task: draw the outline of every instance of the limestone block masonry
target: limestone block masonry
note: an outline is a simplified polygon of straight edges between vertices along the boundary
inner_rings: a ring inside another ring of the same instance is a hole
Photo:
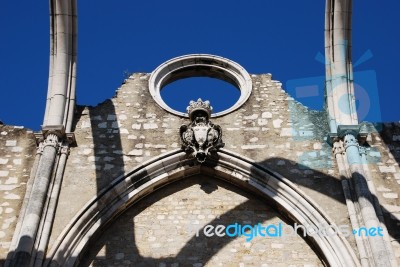
[[[234,222],[244,225],[248,224],[277,225],[284,222],[283,218],[273,209],[250,194],[246,194],[229,184],[204,176],[194,176],[183,181],[179,185],[173,184],[142,200],[137,207],[132,207],[112,224],[93,247],[89,251],[82,265],[105,266],[111,261],[116,265],[129,266],[144,266],[143,260],[147,266],[202,266],[206,258],[209,266],[224,266],[228,264],[232,266],[255,266],[259,265],[286,266],[289,261],[291,265],[323,266],[315,253],[300,236],[289,236],[284,241],[280,238],[266,237],[260,237],[248,242],[239,237],[230,241],[228,236],[219,238],[222,240],[213,240],[202,232],[203,227],[211,222],[212,226],[223,225],[228,225]],[[121,242],[127,245],[123,248],[119,246]]]
[[[3,264],[8,252],[22,204],[26,189],[30,173],[36,153],[36,144],[34,136],[32,132],[21,127],[0,125],[0,196],[1,200],[0,207],[0,265]]]
[[[112,182],[116,177],[165,152],[180,148],[179,126],[190,121],[166,112],[153,102],[147,87],[149,74],[140,73],[133,75],[119,88],[115,97],[95,107],[81,107],[81,115],[76,123],[75,134],[78,146],[71,150],[65,173],[65,181],[62,188],[52,236],[53,241],[82,206]],[[321,205],[337,224],[348,224],[348,218],[343,216],[347,211],[339,179],[336,175],[330,147],[324,139],[327,127],[324,114],[308,110],[294,100],[283,91],[280,82],[271,80],[271,75],[253,75],[253,92],[249,99],[240,109],[225,116],[213,119],[214,123],[222,126],[225,148],[252,159],[262,166],[271,167],[294,182]],[[70,204],[72,194],[74,198],[75,205]],[[315,151],[314,146],[322,147]]]
[[[277,238],[256,237],[247,243],[245,236],[234,238],[196,236],[196,230],[202,229],[208,224],[272,224],[293,225],[302,211],[300,205],[310,205],[322,215],[304,213],[304,218],[320,216],[333,224],[352,227],[339,172],[327,135],[329,128],[326,113],[309,110],[284,92],[281,82],[273,80],[270,74],[251,75],[253,87],[248,100],[239,108],[223,116],[211,118],[212,123],[221,126],[225,154],[218,154],[205,167],[181,151],[180,126],[190,124],[190,119],[167,112],[153,100],[148,87],[150,73],[135,73],[124,81],[114,97],[94,107],[78,105],[73,126],[77,146],[71,147],[63,178],[44,264],[69,266],[68,262],[62,263],[59,251],[75,257],[75,266],[225,266],[228,262],[233,266],[326,266],[330,260],[321,250],[325,248],[317,239],[298,236]],[[11,126],[0,126],[0,195],[2,199],[0,206],[0,258],[6,259],[35,155],[36,143],[32,132]],[[400,124],[384,124],[380,133],[371,124],[368,140],[367,158],[372,180],[368,182],[375,189],[374,194],[382,207],[383,219],[388,229],[387,238],[398,261],[400,257],[399,234],[400,216],[400,149]],[[253,176],[261,175],[273,188],[280,188],[275,195],[265,196],[247,186],[264,187],[244,178],[243,170],[257,165],[263,172],[253,171]],[[78,233],[74,238],[90,236],[89,244],[78,243],[72,248],[63,243],[74,230]],[[342,238],[354,253],[354,258],[359,260],[360,254],[353,234]],[[99,208],[108,203],[119,207],[110,217]],[[133,176],[130,181],[136,179],[135,173],[143,173],[143,182],[134,184],[120,178]],[[179,162],[174,165],[167,160],[169,153],[182,153]],[[284,197],[298,205],[288,211],[286,204],[277,200]],[[230,161],[233,168],[228,172],[217,161]],[[150,183],[153,178],[155,186],[146,191],[140,191],[143,183]],[[117,186],[132,188],[129,194],[121,195]],[[92,223],[97,227],[77,229],[80,221],[88,225]],[[287,187],[304,197],[289,196]],[[157,162],[164,166],[165,173],[155,168]],[[127,201],[138,192],[142,192],[135,201]],[[94,217],[84,217],[93,209]],[[244,182],[234,184],[233,177]],[[279,177],[276,183],[268,176]],[[157,187],[157,181],[167,180]],[[234,161],[239,155],[243,162]],[[230,160],[224,159],[231,152]],[[78,256],[72,253],[79,250]]]

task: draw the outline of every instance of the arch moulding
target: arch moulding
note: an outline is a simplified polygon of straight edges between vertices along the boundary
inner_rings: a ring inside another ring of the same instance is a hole
[[[227,150],[221,149],[218,153],[218,158],[209,159],[203,164],[196,164],[194,159],[189,157],[181,150],[176,150],[159,156],[142,164],[133,170],[118,178],[107,188],[101,191],[80,210],[70,222],[57,239],[49,251],[46,266],[76,266],[79,262],[80,254],[84,252],[90,240],[98,235],[105,225],[112,221],[143,197],[172,182],[201,173],[227,181],[243,189],[261,194],[273,204],[277,206],[281,213],[294,222],[309,227],[315,227],[334,224],[317,204],[286,178],[275,172],[260,166],[256,163],[242,156]],[[319,233],[305,238],[315,247],[316,253],[330,266],[361,266],[353,250],[345,238],[338,234],[323,235]]]

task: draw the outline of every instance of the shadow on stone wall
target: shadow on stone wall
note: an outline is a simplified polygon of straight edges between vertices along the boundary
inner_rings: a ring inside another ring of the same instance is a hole
[[[89,249],[86,255],[82,256],[79,266],[105,266],[114,261],[115,265],[124,264],[122,260],[115,261],[116,252],[120,252],[129,250],[129,254],[124,259],[126,266],[172,266],[177,263],[184,266],[194,266],[200,262],[204,265],[223,248],[231,242],[234,238],[226,236],[215,238],[206,237],[203,233],[204,228],[192,229],[189,224],[185,230],[188,235],[193,236],[184,245],[177,255],[157,258],[143,257],[140,253],[136,245],[136,240],[135,229],[125,225],[126,219],[118,225],[118,218],[115,223],[111,223],[111,225],[88,245]],[[221,180],[210,177],[206,175],[195,175],[167,185],[153,194],[146,197],[127,210],[128,216],[121,215],[125,219],[127,218],[132,219],[158,201],[186,188],[198,184],[201,190],[208,194],[221,187],[249,199],[216,218],[206,223],[210,225],[228,225],[234,223],[256,225],[270,219],[277,217],[284,223],[291,224],[289,218],[286,218],[284,213],[279,214],[279,208],[274,206],[272,202],[265,199],[265,196],[258,195]],[[167,255],[168,244],[163,244],[164,254]],[[107,253],[103,254],[106,249],[114,250],[114,255]],[[118,250],[118,244],[124,243],[122,250]],[[96,258],[100,251],[104,252],[100,258]],[[314,250],[316,249],[312,243],[307,244]],[[247,215],[243,220],[243,214]],[[117,233],[122,230],[124,233]],[[130,264],[126,264],[127,259]],[[197,230],[200,234],[196,235]],[[306,242],[310,240],[305,239]]]
[[[92,132],[96,170],[96,174],[97,188],[98,192],[110,184],[113,179],[126,172],[123,159],[121,138],[119,130],[115,108],[112,101],[108,100],[101,104],[102,108],[89,109],[89,113],[92,125],[99,123],[104,124],[104,127],[92,127]],[[282,158],[270,158],[257,163],[257,164],[278,172],[294,183],[307,190],[311,190],[324,196],[346,205],[346,200],[344,196],[341,181],[338,177],[333,177],[314,169],[310,169],[298,163]],[[142,257],[135,244],[134,226],[133,222],[125,230],[133,234],[122,241],[132,245],[130,253],[136,257],[135,262],[135,266],[150,266],[163,263],[173,263],[180,262],[187,264],[196,262],[188,262],[193,253],[198,253],[201,249],[202,259],[202,263],[205,264],[220,250],[230,242],[233,238],[223,237],[218,239],[218,242],[212,242],[204,236],[194,237],[189,240],[175,257],[166,257],[157,259]],[[113,254],[108,253],[116,249],[99,236],[90,241],[88,245],[89,251],[80,257],[82,261],[78,266],[104,266],[106,262],[93,259],[101,249],[105,250],[104,260],[109,261],[115,260]],[[389,234],[392,239],[400,239],[400,232],[397,226],[400,222],[393,217],[386,216],[385,220],[388,227]],[[209,224],[215,225],[228,220],[235,213],[245,208],[247,202],[237,206],[223,215],[218,219],[210,221]],[[297,173],[291,173],[283,166],[277,166],[277,162],[282,160],[287,162],[287,166],[294,166],[301,172]],[[275,207],[275,211],[280,212],[280,216],[287,222],[293,224],[294,222],[284,216],[287,216],[280,207]],[[155,199],[135,211],[136,215],[152,204],[159,200]],[[166,197],[174,192],[165,192],[161,197]],[[306,240],[310,246],[316,249],[308,238]],[[207,185],[204,185],[205,190],[214,190]],[[175,189],[180,190],[184,188],[182,184]],[[100,234],[104,233],[108,229],[103,229]],[[388,211],[381,207],[386,215]],[[316,252],[321,258],[321,253]],[[102,114],[107,114],[105,118]]]
[[[190,261],[190,257],[197,253],[201,253],[201,261],[204,265],[222,248],[232,241],[232,238],[224,237],[219,238],[217,243],[205,237],[200,237],[193,236],[184,246],[175,257],[163,257],[158,259],[142,257],[135,244],[134,226],[132,222],[129,229],[122,229],[132,234],[125,240],[120,240],[120,242],[126,242],[131,247],[130,254],[135,256],[135,266],[154,266],[158,264],[171,263],[194,264]],[[286,159],[280,158],[272,158],[258,163],[259,165],[267,167],[280,173],[279,169],[283,166],[276,166],[277,161],[284,160],[301,170],[308,170],[307,174],[297,175],[283,175],[287,178],[304,189],[314,191],[324,196],[346,205],[340,180],[336,177],[330,176],[317,170],[309,169],[295,162],[291,162]],[[105,261],[93,259],[102,247],[115,251],[116,248],[109,247],[107,241],[100,237],[91,241],[88,247],[92,249],[87,254],[81,258],[86,260],[80,263],[80,266],[89,266],[92,259],[94,266],[104,266]],[[160,190],[166,190],[161,197],[148,202],[140,207],[140,202],[134,205],[139,208],[135,211],[134,216],[138,214],[151,205],[158,201],[158,200],[184,188],[188,185],[182,184],[174,187],[173,192],[164,187]],[[243,210],[248,203],[247,202],[237,206],[224,214],[218,219],[211,220],[208,224],[216,225],[222,222],[229,224],[234,222],[227,220],[232,218],[232,215],[239,211]],[[280,207],[275,207],[274,210],[280,213],[280,218],[284,218],[284,221],[293,225],[294,223]],[[399,234],[397,228],[388,227],[389,235],[394,239],[399,239]],[[320,258],[322,254],[315,248],[310,240],[306,238],[306,240]],[[110,261],[115,260],[112,256],[106,254],[103,259]],[[200,185],[209,192],[213,190],[210,185]],[[393,225],[399,224],[399,220],[393,220]],[[282,174],[288,170],[282,169]],[[326,261],[322,257],[321,261]],[[265,199],[264,196],[259,199]],[[146,198],[140,201],[146,201]]]
[[[346,201],[341,183],[342,180],[348,178],[342,177],[334,177],[326,174],[319,171],[289,160],[281,158],[272,158],[258,163],[261,165],[277,171],[295,184],[300,185],[305,190],[312,190],[346,205]],[[390,211],[386,210],[384,206],[380,206],[384,216],[384,221],[380,221],[386,225],[388,232],[392,240],[400,240],[400,229],[398,226],[400,223],[394,216],[390,216]],[[297,175],[285,174],[286,170],[278,171],[279,167],[282,168],[281,166],[276,166],[276,162],[281,161],[282,160],[289,162],[288,166],[298,166],[298,169],[303,170],[303,174]],[[351,179],[348,179],[349,184],[353,192],[355,192],[355,183],[354,179],[356,175],[359,177],[362,182],[366,180],[361,173],[355,173]],[[371,204],[379,203],[378,197],[371,193],[372,199],[370,199]],[[304,174],[306,170],[310,174]],[[363,199],[368,199],[365,195]],[[352,201],[357,202],[354,198]],[[361,192],[362,194],[366,192]]]
[[[400,123],[382,123],[382,129],[378,135],[389,150],[390,151],[384,152],[389,160],[393,160],[397,162],[397,167],[400,167]],[[393,239],[400,243],[400,221],[387,210],[382,206],[383,215],[388,229],[390,234]],[[387,173],[387,175],[393,182],[393,184],[398,185],[400,184],[400,173],[395,173],[391,174]],[[389,164],[394,165],[395,162],[382,162]],[[394,157],[391,159],[390,153]],[[392,190],[393,188],[388,187]]]
[[[97,193],[99,193],[105,187],[109,186],[113,179],[125,173],[125,169],[122,150],[121,136],[119,131],[117,114],[112,100],[107,100],[95,108],[89,108],[89,114],[92,126],[91,128],[94,147],[93,148],[95,160]],[[92,266],[99,266],[94,263]],[[97,127],[93,125],[97,123]],[[106,251],[110,251],[109,247]]]

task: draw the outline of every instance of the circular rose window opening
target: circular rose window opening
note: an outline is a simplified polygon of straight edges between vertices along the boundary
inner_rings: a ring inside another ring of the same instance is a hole
[[[186,109],[191,100],[197,101],[200,97],[203,101],[208,100],[213,108],[213,113],[221,112],[228,109],[236,103],[240,96],[240,90],[235,86],[222,80],[205,77],[190,77],[192,78],[181,79],[167,85],[161,89],[161,97],[167,105],[173,109],[186,114]]]
[[[199,97],[203,100],[209,100],[213,108],[212,118],[224,115],[237,109],[246,102],[251,93],[252,87],[252,83],[251,78],[247,71],[237,63],[225,58],[213,55],[199,54],[178,57],[170,60],[162,64],[152,72],[149,81],[149,90],[153,98],[160,107],[171,113],[184,117],[188,117],[186,110],[190,100],[196,101]]]

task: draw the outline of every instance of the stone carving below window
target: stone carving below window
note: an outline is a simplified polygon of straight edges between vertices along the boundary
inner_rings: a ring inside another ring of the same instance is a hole
[[[198,162],[203,163],[210,154],[225,146],[222,140],[222,131],[220,126],[216,125],[209,121],[212,109],[208,100],[203,102],[200,98],[196,102],[191,100],[187,109],[191,123],[187,125],[182,125],[180,128],[180,135],[182,143],[182,147],[187,153],[191,153],[192,156],[196,158]]]

